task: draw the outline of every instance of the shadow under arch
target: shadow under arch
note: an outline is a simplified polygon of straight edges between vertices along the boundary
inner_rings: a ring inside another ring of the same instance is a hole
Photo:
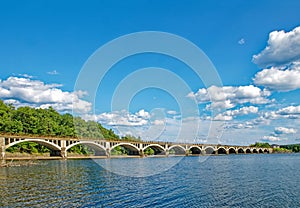
[[[78,142],[71,144],[70,145],[66,147],[66,151],[70,150],[73,147],[77,145],[81,145],[80,144],[88,147],[93,150],[94,150],[94,155],[97,156],[107,156],[107,153],[105,147],[101,145],[91,141],[78,141]]]
[[[232,147],[230,147],[228,151],[229,154],[236,154],[237,153],[235,149]]]
[[[140,153],[138,147],[135,146],[135,145],[128,143],[119,143],[111,147],[109,152],[111,156],[112,155],[139,155]],[[120,149],[117,148],[119,147]]]
[[[191,146],[189,149],[189,153],[193,155],[198,155],[202,153],[202,151],[200,147],[198,146]]]
[[[205,148],[204,154],[215,154],[216,153],[213,147],[209,146]]]
[[[150,148],[154,151],[154,155],[165,155],[166,151],[165,150],[161,145],[157,144],[150,144],[146,146],[141,150],[145,153],[145,150],[149,148]]]
[[[172,154],[175,155],[185,155],[186,153],[186,152],[185,148],[179,145],[174,145],[170,147],[169,148],[169,154],[172,155]]]
[[[226,149],[222,147],[218,148],[218,154],[227,154]]]
[[[240,154],[245,154],[245,153],[244,149],[240,148],[238,150],[239,155]]]

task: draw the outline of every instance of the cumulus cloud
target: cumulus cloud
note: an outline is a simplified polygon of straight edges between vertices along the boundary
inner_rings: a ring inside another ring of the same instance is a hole
[[[210,108],[217,109],[229,109],[234,107],[238,104],[248,103],[257,104],[265,104],[271,101],[266,97],[270,96],[270,92],[266,90],[262,90],[259,88],[252,85],[247,86],[240,86],[236,87],[232,86],[226,86],[222,87],[212,86],[206,89],[204,88],[199,89],[198,92],[194,93],[192,92],[188,94],[188,97],[195,99],[200,103],[204,103],[211,102]]]
[[[243,107],[235,110],[231,110],[225,111],[225,112],[214,117],[214,120],[227,121],[231,120],[235,117],[237,116],[244,115],[253,114],[258,112],[258,107],[250,106],[246,107]]]
[[[300,119],[300,105],[298,106],[288,106],[283,108],[277,109],[279,110],[265,112],[262,114],[262,118],[265,119],[269,119],[271,120],[284,118],[289,119]]]
[[[0,80],[0,99],[7,100],[15,100],[19,102],[18,105],[27,104],[33,107],[47,108],[51,106],[55,109],[59,111],[73,111],[79,113],[86,113],[91,110],[92,104],[88,102],[81,99],[85,93],[80,91],[76,92],[70,92],[64,91],[60,89],[61,85],[57,84],[45,84],[44,82],[37,80],[33,80],[29,78],[21,77],[10,77],[5,80]]]
[[[261,67],[278,66],[286,65],[293,62],[300,60],[300,27],[296,27],[296,28],[289,32],[285,32],[284,30],[271,32],[269,35],[268,43],[265,49],[258,54],[253,56],[253,62]]]
[[[287,69],[281,69],[277,67],[273,67],[269,69],[264,69],[256,74],[253,80],[256,85],[260,85],[265,87],[271,90],[282,91],[288,91],[295,90],[300,88],[300,63],[296,63],[292,65]]]
[[[293,134],[297,133],[297,130],[293,128],[280,127],[276,127],[274,131],[275,133],[275,134],[279,135],[280,134]]]
[[[285,138],[278,138],[280,137],[269,135],[271,136],[263,136],[262,141],[272,142],[276,142],[284,140],[288,140]]]
[[[102,113],[98,115],[87,115],[83,116],[84,119],[97,121],[105,125],[112,126],[143,126],[149,124],[150,113],[142,109],[142,110],[139,111],[133,114],[125,110],[119,111],[108,112]]]

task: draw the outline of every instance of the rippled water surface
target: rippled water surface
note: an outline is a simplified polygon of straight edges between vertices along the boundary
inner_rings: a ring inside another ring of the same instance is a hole
[[[265,154],[263,155],[243,155],[211,156],[204,160],[197,157],[185,157],[168,170],[159,174],[146,177],[132,177],[119,175],[105,170],[93,160],[64,160],[42,161],[39,165],[27,167],[20,167],[0,168],[0,207],[230,207],[300,207],[300,154]],[[171,158],[115,159],[118,163],[125,165],[134,161],[140,165],[144,163],[147,168],[155,168],[161,163],[171,162],[175,160]]]

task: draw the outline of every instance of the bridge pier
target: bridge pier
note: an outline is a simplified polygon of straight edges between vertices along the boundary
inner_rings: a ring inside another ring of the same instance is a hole
[[[67,158],[66,142],[66,140],[62,140],[61,142],[61,146],[60,155],[62,158]]]
[[[1,137],[0,138],[0,148],[1,152],[0,159],[4,161],[5,157],[5,149],[6,151],[5,144],[5,138]]]
[[[63,158],[67,158],[67,152],[65,147],[62,147],[60,151],[60,156]]]
[[[165,154],[166,157],[170,156],[169,155],[169,149],[166,149]]]
[[[145,157],[145,156],[144,152],[141,148],[139,152],[140,157]]]

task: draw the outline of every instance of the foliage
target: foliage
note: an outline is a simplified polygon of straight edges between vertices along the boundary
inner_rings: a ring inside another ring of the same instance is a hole
[[[141,141],[141,138],[140,137],[136,137],[131,135],[126,135],[124,136],[120,139],[127,141]]]
[[[94,150],[84,145],[80,144],[79,144],[77,145],[76,145],[70,148],[68,151],[69,152],[80,154],[89,155],[94,155],[95,151],[94,153]]]
[[[16,109],[14,106],[5,104],[4,102],[0,100],[0,133],[4,134],[21,135],[49,136],[56,137],[88,138],[98,139],[119,140],[119,136],[114,133],[113,130],[104,128],[101,124],[93,121],[86,121],[79,117],[74,117],[70,114],[61,115],[51,107],[47,109],[24,107],[20,107]]]
[[[122,146],[118,146],[114,148],[111,152],[112,155],[128,155],[128,153],[129,153],[127,149]]]
[[[144,154],[147,155],[154,155],[155,153],[155,151],[150,147],[149,147],[145,149]]]
[[[35,153],[47,153],[51,151],[46,147],[42,145],[32,142],[23,142],[21,143],[20,143],[11,147],[7,148],[6,151],[12,153],[16,153],[16,152],[32,154]]]
[[[300,152],[300,144],[292,144],[288,145],[280,145],[280,148],[282,148],[293,151],[294,152]]]
[[[275,147],[277,148],[273,148],[273,152],[276,153],[290,153],[293,151],[285,148],[281,148]]]
[[[271,147],[269,143],[264,143],[256,142],[255,144],[251,144],[250,147],[255,147],[266,148],[270,148]]]

